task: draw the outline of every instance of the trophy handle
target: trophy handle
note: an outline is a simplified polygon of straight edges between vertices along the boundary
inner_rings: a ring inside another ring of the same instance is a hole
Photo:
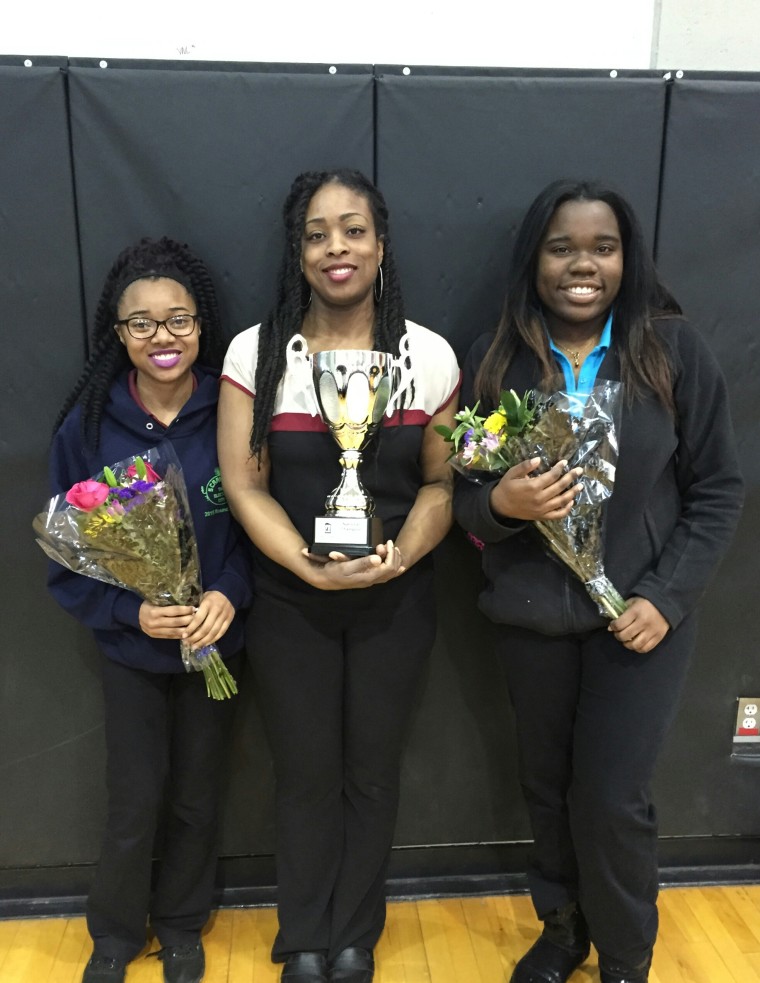
[[[309,404],[308,411],[313,416],[319,415],[319,410],[313,388],[311,359],[308,353],[308,344],[306,338],[301,333],[296,333],[287,344],[285,353],[287,368],[293,375],[296,387],[303,399]]]
[[[409,333],[407,332],[399,339],[399,357],[393,357],[393,366],[397,384],[388,402],[386,409],[386,414],[389,418],[397,406],[402,395],[411,389],[413,378],[413,373]]]

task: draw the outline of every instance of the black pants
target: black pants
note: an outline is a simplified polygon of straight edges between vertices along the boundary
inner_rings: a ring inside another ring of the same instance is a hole
[[[538,917],[577,899],[588,923],[592,941],[601,955],[626,967],[636,967],[651,953],[658,927],[656,901],[658,886],[656,815],[649,788],[656,759],[674,715],[694,644],[694,622],[690,618],[646,656],[630,653],[605,629],[579,636],[553,637],[506,626],[496,626],[497,649],[504,667],[517,721],[520,775],[535,841],[528,881]]]
[[[103,658],[103,678],[107,764],[108,816],[99,864],[87,904],[87,924],[97,954],[129,961],[145,946],[147,918],[163,947],[197,941],[210,912],[217,858],[217,802],[228,731],[236,701],[209,699],[201,673],[157,674],[130,668]],[[151,869],[156,829],[165,802],[166,808],[165,844],[154,894],[151,901]],[[243,656],[224,660],[238,680]]]
[[[297,951],[320,950],[332,958],[349,945],[373,949],[385,923],[385,878],[397,812],[401,753],[420,677],[434,639],[435,613],[430,571],[413,571],[396,581],[365,590],[327,593],[303,608],[269,598],[257,599],[249,624],[248,645],[256,677],[256,687],[274,759],[276,782],[277,853],[279,931],[271,954],[276,962]]]

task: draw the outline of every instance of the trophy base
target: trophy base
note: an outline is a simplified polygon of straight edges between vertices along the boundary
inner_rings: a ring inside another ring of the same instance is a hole
[[[317,555],[326,555],[332,552],[339,552],[350,557],[358,557],[373,554],[376,546],[383,542],[382,520],[378,517],[355,516],[321,516],[314,519],[314,540],[310,551]]]

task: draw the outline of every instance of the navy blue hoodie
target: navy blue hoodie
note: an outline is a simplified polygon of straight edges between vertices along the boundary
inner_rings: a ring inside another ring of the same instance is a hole
[[[196,366],[193,370],[197,385],[178,417],[166,428],[138,403],[128,370],[115,380],[102,414],[99,448],[94,452],[84,446],[80,433],[80,406],[75,406],[53,438],[50,461],[51,494],[64,493],[75,483],[98,473],[102,469],[169,439],[181,463],[186,484],[199,551],[203,589],[224,593],[237,612],[234,620],[217,645],[223,657],[243,649],[243,612],[252,599],[248,544],[229,511],[220,482],[216,449],[218,373]],[[142,599],[133,592],[105,584],[51,563],[48,580],[49,590],[63,608],[92,630],[100,647],[107,657],[128,666],[158,673],[183,673],[179,641],[153,638],[140,631],[138,614]]]

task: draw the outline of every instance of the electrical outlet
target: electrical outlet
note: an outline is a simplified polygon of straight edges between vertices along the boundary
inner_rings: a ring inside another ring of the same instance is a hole
[[[748,743],[755,742],[760,743],[760,697],[739,697],[737,701],[738,705],[733,742],[738,743]]]

